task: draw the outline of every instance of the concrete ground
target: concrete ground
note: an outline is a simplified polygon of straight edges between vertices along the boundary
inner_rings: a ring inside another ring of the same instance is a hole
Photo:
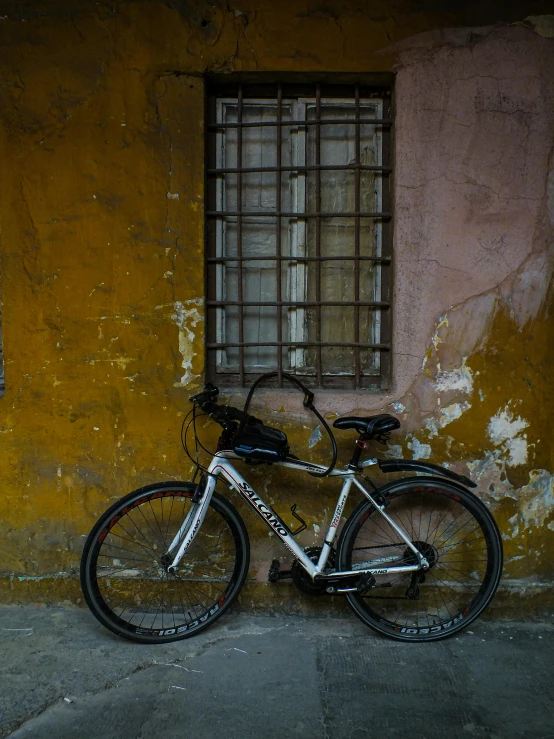
[[[144,646],[121,640],[99,626],[87,610],[0,606],[0,735],[21,739],[56,738],[149,739],[258,738],[349,739],[401,737],[417,739],[439,739],[483,737],[545,739],[554,736],[554,626],[550,624],[478,621],[461,635],[438,643],[405,645],[374,634],[355,618],[275,617],[229,613],[201,635],[169,645]]]

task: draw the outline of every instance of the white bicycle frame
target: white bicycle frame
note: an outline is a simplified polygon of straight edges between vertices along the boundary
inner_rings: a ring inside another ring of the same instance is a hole
[[[232,451],[222,451],[215,454],[207,471],[207,480],[205,489],[197,505],[192,507],[169,547],[168,553],[178,550],[168,570],[176,568],[201,526],[205,516],[219,475],[248,502],[295,557],[313,579],[320,575],[330,580],[356,575],[385,575],[391,573],[408,573],[428,568],[428,562],[413,544],[405,532],[388,515],[356,477],[355,471],[348,469],[334,469],[329,476],[343,478],[343,483],[318,561],[314,563],[296,542],[288,528],[274,511],[264,501],[228,460],[241,458]],[[418,564],[383,567],[391,558],[383,558],[364,563],[357,563],[355,569],[328,573],[324,572],[350,490],[352,485],[356,486],[417,557]],[[274,464],[308,473],[325,471],[324,467],[300,460],[288,460]]]

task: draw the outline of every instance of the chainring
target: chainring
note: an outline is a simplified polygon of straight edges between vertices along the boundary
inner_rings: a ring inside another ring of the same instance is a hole
[[[310,595],[320,595],[325,594],[328,583],[324,582],[318,583],[314,582],[298,560],[299,559],[295,559],[291,567],[291,577],[294,583],[299,590]],[[317,563],[323,547],[308,547],[303,550],[308,556],[312,562]],[[326,569],[334,569],[336,557],[336,550],[332,547],[327,562]]]

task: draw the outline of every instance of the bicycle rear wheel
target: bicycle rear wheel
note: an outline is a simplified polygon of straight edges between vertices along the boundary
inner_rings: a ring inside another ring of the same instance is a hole
[[[364,594],[348,593],[346,597],[354,613],[370,627],[388,636],[405,641],[433,641],[452,635],[469,625],[486,607],[497,589],[502,569],[502,542],[495,522],[489,511],[477,497],[463,488],[438,479],[412,478],[392,483],[381,490],[387,502],[386,512],[403,530],[429,563],[429,570],[412,573],[391,573],[375,576],[375,585]],[[347,521],[339,544],[338,559],[341,570],[359,569],[363,567],[388,567],[416,564],[417,557],[386,520],[368,501],[362,501]]]
[[[93,528],[86,542],[81,561],[81,586],[88,606],[99,621],[114,633],[137,642],[160,643],[189,637],[210,625],[224,613],[238,595],[246,577],[249,563],[249,539],[243,522],[233,505],[215,492],[202,525],[173,575],[167,572],[168,558],[163,558],[192,505],[191,499],[196,487],[194,483],[163,482],[138,489],[123,498],[106,511]]]

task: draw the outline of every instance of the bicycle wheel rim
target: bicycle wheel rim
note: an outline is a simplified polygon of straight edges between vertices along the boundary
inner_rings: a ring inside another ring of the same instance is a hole
[[[228,502],[214,494],[203,524],[174,574],[169,574],[163,559],[174,536],[190,509],[194,487],[173,485],[146,488],[131,494],[107,511],[92,531],[84,551],[81,577],[85,598],[94,615],[113,632],[136,641],[159,642],[185,638],[208,626],[228,608],[242,587],[248,567],[248,542],[242,521]]]
[[[375,586],[365,594],[349,593],[347,598],[356,615],[377,631],[402,640],[421,641],[441,639],[466,627],[485,609],[496,591],[502,570],[502,548],[499,533],[493,518],[478,498],[467,491],[441,482],[419,481],[397,485],[387,496],[388,504],[386,511],[406,532],[411,540],[430,562],[431,566],[419,583],[417,573],[377,575]],[[382,559],[382,567],[415,563],[414,555],[368,502],[355,512],[341,548],[341,568],[349,569],[369,560],[366,552],[371,551],[371,561]]]

